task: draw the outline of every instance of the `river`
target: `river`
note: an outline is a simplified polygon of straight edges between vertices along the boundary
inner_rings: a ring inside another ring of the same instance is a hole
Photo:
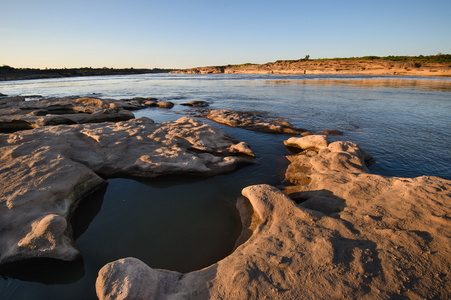
[[[148,117],[157,122],[171,121],[190,114],[193,109],[179,104],[194,100],[207,101],[212,109],[228,109],[236,111],[251,111],[282,119],[313,132],[329,129],[340,129],[344,134],[331,139],[355,141],[375,158],[375,164],[370,167],[371,172],[387,176],[412,177],[427,175],[451,179],[451,78],[439,78],[374,76],[291,75],[223,75],[144,74],[140,75],[87,77],[0,82],[0,93],[11,95],[40,95],[44,97],[83,96],[117,99],[139,97],[153,97],[176,104],[173,109],[148,108],[134,112],[137,117]],[[234,204],[242,188],[251,184],[268,183],[276,186],[281,183],[288,161],[283,157],[288,154],[282,142],[287,136],[253,132],[214,124],[232,136],[249,144],[258,157],[258,163],[227,174],[206,178],[173,177],[146,181],[123,178],[111,178],[106,189],[82,203],[72,221],[77,244],[83,256],[77,262],[65,263],[53,261],[41,261],[19,265],[2,272],[0,283],[0,299],[96,299],[94,286],[97,272],[104,264],[120,258],[132,256],[141,259],[152,267],[186,272],[206,267],[228,255],[240,230],[239,220]]]

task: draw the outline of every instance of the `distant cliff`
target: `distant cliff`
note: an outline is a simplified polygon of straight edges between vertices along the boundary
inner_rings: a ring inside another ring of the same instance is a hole
[[[375,57],[332,59],[326,59],[308,60],[304,59],[296,60],[283,60],[259,65],[253,64],[201,67],[174,71],[170,73],[199,74],[218,74],[222,73],[227,74],[332,74],[355,75],[387,75],[422,76],[451,76],[451,55],[439,55],[444,59],[435,59],[428,56],[410,57]]]

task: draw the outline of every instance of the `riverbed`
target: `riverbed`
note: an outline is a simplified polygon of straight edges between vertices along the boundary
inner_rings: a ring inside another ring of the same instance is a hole
[[[30,96],[58,97],[74,95],[115,99],[139,97],[153,97],[176,104],[173,109],[148,108],[134,112],[136,117],[148,117],[157,122],[171,121],[192,113],[193,109],[178,105],[193,100],[207,101],[210,108],[254,112],[284,120],[315,133],[327,129],[338,129],[345,134],[331,139],[357,142],[374,157],[375,163],[370,168],[371,172],[387,176],[412,177],[428,175],[451,179],[451,85],[451,79],[444,78],[307,75],[301,76],[257,75],[204,75],[146,74],[142,75],[91,77],[0,82],[0,93],[11,95],[29,95],[30,100],[39,98]],[[284,157],[288,153],[281,142],[289,136],[252,132],[215,124],[232,136],[249,144],[258,157],[258,163],[227,174],[206,178],[176,177],[142,181],[128,178],[111,178],[106,190],[83,202],[73,219],[77,245],[82,253],[82,259],[72,263],[45,261],[17,267],[4,273],[0,285],[0,294],[7,299],[95,299],[94,283],[98,270],[109,261],[131,256],[141,259],[152,267],[188,272],[206,267],[230,253],[240,229],[238,214],[234,207],[235,201],[242,188],[254,184],[266,183],[277,186],[281,183],[288,162]]]

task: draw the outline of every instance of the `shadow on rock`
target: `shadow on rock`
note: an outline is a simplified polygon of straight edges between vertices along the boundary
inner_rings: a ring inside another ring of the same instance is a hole
[[[325,190],[318,190],[316,191],[307,191],[290,194],[289,197],[294,201],[300,206],[306,208],[322,212],[326,215],[331,215],[343,211],[346,206],[345,200],[341,198],[334,195],[331,191]]]
[[[339,237],[329,239],[333,246],[334,252],[332,262],[337,265],[342,265],[346,271],[357,268],[362,270],[358,276],[362,277],[358,279],[367,284],[371,282],[373,277],[378,276],[383,273],[381,262],[378,256],[377,243],[368,240],[358,239],[350,239],[339,236]],[[370,289],[367,285],[363,287]]]

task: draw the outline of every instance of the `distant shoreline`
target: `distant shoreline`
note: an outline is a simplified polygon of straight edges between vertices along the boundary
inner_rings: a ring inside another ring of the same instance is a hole
[[[308,58],[297,60],[281,60],[264,64],[250,64],[201,67],[171,71],[171,73],[192,74],[309,74],[360,75],[381,75],[414,76],[441,77],[451,77],[451,55],[440,55],[445,58],[441,60],[422,56],[416,57],[402,57],[402,59],[395,57],[386,57],[382,58],[376,57],[351,58],[337,59],[323,59],[309,60]]]
[[[91,76],[120,75],[129,75],[153,73],[168,73],[175,70],[173,69],[161,69],[157,68],[151,69],[136,69],[132,68],[126,69],[100,68],[76,68],[66,69],[68,68],[60,69],[42,69],[20,68],[15,68],[8,66],[0,66],[0,81],[22,80],[33,79],[58,78],[72,77]]]

